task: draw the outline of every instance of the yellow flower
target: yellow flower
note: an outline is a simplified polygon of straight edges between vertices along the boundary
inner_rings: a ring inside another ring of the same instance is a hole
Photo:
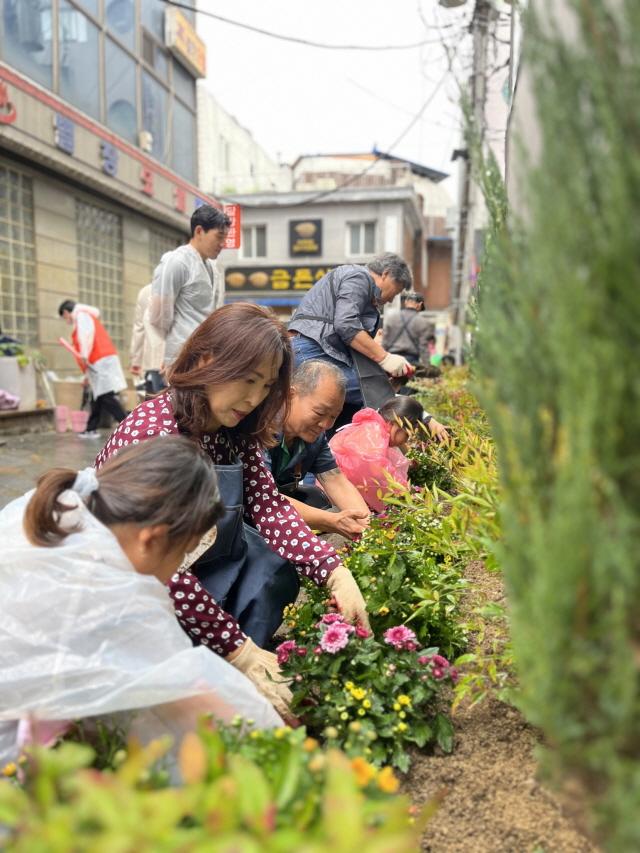
[[[348,720],[349,718],[349,716],[347,712],[342,712],[340,715],[340,719],[344,721]]]
[[[309,762],[308,767],[311,772],[317,772],[323,769],[325,762],[325,756],[321,753],[314,755]]]
[[[303,749],[307,752],[311,752],[319,746],[318,741],[311,737],[307,737],[303,743]]]
[[[408,726],[404,722],[400,722],[397,727],[398,731],[403,732],[407,730]]]
[[[366,712],[365,709],[361,708],[357,712],[359,716],[365,716]]]
[[[17,766],[14,762],[10,762],[3,767],[2,771],[2,775],[6,777],[10,777],[14,776],[17,772]]]
[[[399,704],[405,706],[409,706],[411,705],[411,701],[410,697],[404,694],[398,696],[398,700]]]
[[[349,730],[353,732],[359,732],[361,728],[361,724],[357,721],[354,721],[349,724]]]
[[[349,681],[348,680],[345,684],[345,688],[350,691],[353,690],[354,686],[353,682]]]
[[[351,765],[359,785],[363,787],[367,786],[376,776],[376,771],[374,767],[362,757],[359,756],[351,760]]]
[[[354,699],[358,701],[362,700],[366,697],[367,691],[362,688],[355,688],[351,690],[351,694]]]
[[[252,739],[256,739],[260,736],[260,732],[256,730],[255,730],[250,733],[250,738]]]
[[[285,726],[280,728],[275,729],[274,736],[275,734],[276,739],[281,739],[290,731],[290,727],[289,726]]]
[[[389,767],[384,767],[379,773],[377,779],[378,788],[382,791],[391,794],[396,793],[399,787],[399,781],[395,776],[391,768]]]
[[[363,708],[368,709],[372,708],[371,707],[371,701],[368,699],[364,699],[362,702]]]
[[[384,606],[383,606],[379,608],[378,613],[380,615],[386,615],[390,612],[388,607]]]
[[[401,718],[399,719],[404,719],[406,718],[406,714],[404,711],[400,711],[398,715]]]
[[[334,739],[338,737],[338,732],[336,728],[332,726],[330,726],[325,729],[324,734],[327,739]]]
[[[401,706],[400,704],[396,702],[393,706],[393,710],[397,712],[401,711]]]

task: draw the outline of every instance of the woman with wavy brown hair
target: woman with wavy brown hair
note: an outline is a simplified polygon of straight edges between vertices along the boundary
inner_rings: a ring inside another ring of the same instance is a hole
[[[355,581],[331,548],[313,534],[278,489],[263,459],[262,447],[270,445],[288,405],[293,357],[286,329],[270,310],[250,303],[235,303],[215,311],[190,335],[168,374],[169,388],[159,396],[138,406],[117,428],[95,461],[98,468],[124,445],[180,433],[198,442],[215,465],[226,514],[218,524],[218,538],[188,569],[173,576],[169,585],[178,619],[195,643],[208,646],[248,675],[281,712],[285,713],[289,692],[279,678],[275,656],[259,647],[267,645],[280,623],[284,607],[295,600],[299,588],[298,573],[329,589],[345,616],[368,625],[365,604]]]

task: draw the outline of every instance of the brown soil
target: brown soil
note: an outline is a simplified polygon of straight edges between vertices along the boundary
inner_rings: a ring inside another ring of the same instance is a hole
[[[491,698],[473,707],[459,708],[454,718],[456,744],[452,756],[437,752],[431,755],[416,754],[403,787],[417,804],[433,799],[442,799],[438,810],[429,823],[423,841],[422,849],[431,853],[597,853],[597,848],[585,837],[563,809],[558,798],[539,782],[534,751],[540,740],[539,735],[513,707]],[[467,603],[470,608],[484,601],[502,601],[503,591],[499,575],[488,573],[480,563],[473,563],[467,569],[471,590]],[[491,629],[489,625],[483,644],[491,642]]]

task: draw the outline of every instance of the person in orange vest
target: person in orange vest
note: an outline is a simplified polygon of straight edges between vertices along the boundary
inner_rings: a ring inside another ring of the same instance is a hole
[[[100,313],[97,308],[65,299],[59,307],[59,315],[68,324],[72,326],[71,338],[76,361],[85,375],[85,381],[90,385],[93,397],[89,419],[85,431],[79,434],[81,438],[99,438],[98,426],[102,412],[107,411],[119,424],[127,415],[117,396],[118,392],[126,388],[126,383],[117,351],[108,333],[99,319]]]

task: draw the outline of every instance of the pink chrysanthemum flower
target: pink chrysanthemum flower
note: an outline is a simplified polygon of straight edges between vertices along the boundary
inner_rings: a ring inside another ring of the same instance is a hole
[[[384,638],[385,642],[393,646],[397,649],[414,650],[417,646],[416,645],[417,638],[413,631],[401,625],[390,628],[384,632]]]
[[[289,640],[282,643],[276,648],[277,659],[279,666],[287,663],[291,654],[296,651],[296,644],[294,640]]]
[[[344,625],[340,623],[336,623],[327,627],[320,640],[320,645],[323,650],[329,653],[334,654],[341,650],[348,644],[349,638],[348,626]]]
[[[328,625],[344,621],[340,613],[328,613],[323,615],[321,620],[320,625]]]

